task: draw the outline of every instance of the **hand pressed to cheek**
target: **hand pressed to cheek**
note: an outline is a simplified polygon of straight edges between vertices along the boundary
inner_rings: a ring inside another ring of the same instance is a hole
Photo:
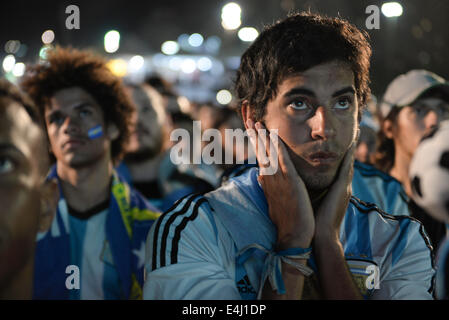
[[[257,155],[259,161],[262,161],[262,156],[271,163],[275,161],[279,163],[279,168],[274,174],[266,175],[259,175],[258,179],[262,187],[268,203],[270,218],[277,227],[278,235],[277,245],[279,250],[294,247],[308,247],[310,245],[314,230],[314,221],[312,208],[306,187],[296,172],[294,167],[282,142],[277,140],[277,136],[273,131],[268,138],[262,138],[258,135],[263,126],[258,122],[255,127],[257,131],[249,132],[250,138]],[[267,145],[271,145],[277,147],[274,151],[270,152]],[[248,128],[253,128],[252,122],[249,120]],[[262,171],[266,167],[260,166]],[[256,146],[255,141],[260,141]]]
[[[346,212],[352,191],[351,185],[353,173],[353,167],[356,144],[354,142],[347,152],[339,168],[338,174],[325,197],[322,201],[320,206],[317,210],[316,219],[316,230],[315,234],[318,236],[331,235],[337,235],[339,231],[340,225]]]

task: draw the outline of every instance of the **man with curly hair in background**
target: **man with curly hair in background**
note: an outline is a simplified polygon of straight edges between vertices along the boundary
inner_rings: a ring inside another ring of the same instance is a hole
[[[126,95],[122,82],[109,71],[104,60],[88,52],[58,47],[49,53],[45,62],[31,67],[21,84],[35,101],[44,118],[47,134],[56,163],[49,174],[49,178],[56,178],[59,186],[59,203],[48,231],[39,233],[36,252],[34,291],[33,298],[42,299],[139,299],[142,295],[144,244],[148,230],[158,215],[155,209],[137,192],[128,186],[117,174],[113,167],[122,157],[124,145],[129,137],[129,124],[133,106]]]

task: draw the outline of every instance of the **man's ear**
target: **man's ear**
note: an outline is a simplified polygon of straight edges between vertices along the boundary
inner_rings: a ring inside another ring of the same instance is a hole
[[[120,134],[120,132],[117,127],[114,123],[109,123],[107,126],[107,131],[106,133],[109,139],[112,141],[118,138]]]
[[[382,125],[382,129],[386,137],[390,139],[393,139],[394,135],[394,126],[392,121],[390,120],[385,120]]]
[[[246,129],[248,129],[247,122],[250,119],[254,121],[255,123],[254,119],[252,109],[247,100],[244,100],[241,106],[241,112],[243,121]]]
[[[59,191],[57,181],[54,179],[50,180],[46,180],[41,187],[41,207],[39,219],[39,223],[38,232],[44,232],[49,230],[56,212],[59,198]]]

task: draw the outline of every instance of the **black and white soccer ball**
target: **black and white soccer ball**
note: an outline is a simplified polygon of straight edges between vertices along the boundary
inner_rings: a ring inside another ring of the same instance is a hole
[[[415,202],[436,219],[442,222],[449,223],[449,120],[440,123],[439,128],[424,138],[419,145],[413,157],[409,171],[412,187],[412,197]]]

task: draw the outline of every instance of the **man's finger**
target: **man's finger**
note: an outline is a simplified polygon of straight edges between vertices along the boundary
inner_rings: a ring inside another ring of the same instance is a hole
[[[254,122],[250,119],[248,120],[247,121],[247,128],[248,126],[247,133],[249,137],[250,141],[250,142],[254,150],[258,163],[259,167],[262,168],[265,166],[268,166],[269,162],[268,158],[265,151],[265,145],[264,145],[262,140],[259,136],[258,132],[255,127]]]
[[[255,126],[257,134],[257,139],[258,147],[257,151],[258,155],[258,159],[261,167],[268,167],[269,165],[269,159],[267,155],[266,141],[267,137],[267,130],[263,128],[260,122],[256,122]]]

